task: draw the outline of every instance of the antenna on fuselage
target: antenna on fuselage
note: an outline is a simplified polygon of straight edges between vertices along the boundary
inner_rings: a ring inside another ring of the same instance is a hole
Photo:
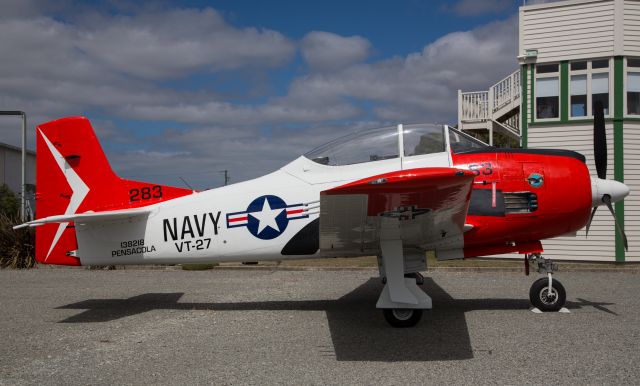
[[[228,185],[229,181],[230,181],[230,177],[228,172],[229,171],[225,169],[225,170],[218,171],[221,173],[224,173],[224,184],[225,186]]]
[[[190,189],[193,190],[195,190],[186,180],[179,176],[178,178]]]

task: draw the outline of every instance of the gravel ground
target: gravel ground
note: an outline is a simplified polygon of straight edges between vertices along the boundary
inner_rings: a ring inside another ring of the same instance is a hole
[[[625,272],[561,272],[556,276],[567,288],[569,314],[556,313],[536,314],[529,311],[528,289],[537,275],[526,278],[514,272],[432,272],[423,287],[433,298],[434,307],[414,329],[392,329],[374,307],[381,287],[374,271],[290,271],[242,270],[206,271],[152,270],[104,271],[41,269],[25,271],[0,271],[0,385],[235,384],[636,384],[640,378],[638,363],[640,344],[640,274]]]

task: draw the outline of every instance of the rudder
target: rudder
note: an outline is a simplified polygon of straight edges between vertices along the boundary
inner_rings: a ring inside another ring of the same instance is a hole
[[[84,117],[71,117],[60,119],[39,125],[36,130],[36,219],[57,215],[124,209],[145,206],[193,193],[191,190],[122,179],[113,172],[88,119]],[[73,222],[56,224],[46,224],[36,228],[36,259],[39,263],[70,265],[80,265],[80,261],[72,252],[78,249]]]

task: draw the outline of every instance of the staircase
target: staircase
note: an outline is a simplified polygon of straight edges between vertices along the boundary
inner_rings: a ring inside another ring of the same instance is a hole
[[[463,92],[458,89],[458,128],[477,137],[483,137],[482,133],[488,133],[488,144],[493,145],[495,132],[514,142],[521,143],[520,120],[520,97],[521,83],[520,71],[518,70],[490,87],[488,91],[470,92]]]

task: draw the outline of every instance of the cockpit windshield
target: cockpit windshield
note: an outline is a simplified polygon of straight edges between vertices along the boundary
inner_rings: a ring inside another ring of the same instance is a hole
[[[397,126],[362,131],[339,138],[315,149],[303,156],[317,163],[330,166],[338,166],[385,160],[398,158],[401,147],[399,143],[399,130]],[[402,140],[403,156],[407,157],[446,152],[445,129],[443,125],[426,124],[404,125],[402,131]],[[487,146],[483,143],[455,129],[449,128],[449,138],[453,151],[457,153]]]
[[[457,154],[472,150],[477,149],[488,147],[486,144],[456,129],[449,127],[449,139],[452,152]]]
[[[446,146],[444,132],[444,128],[442,125],[428,124],[418,124],[414,125],[404,125],[403,130],[403,138],[404,156],[412,156],[436,153],[438,153],[446,151]]]
[[[387,127],[370,130],[362,131],[339,138],[315,149],[306,154],[305,157],[320,164],[333,166],[353,164],[397,158],[399,153],[398,140],[398,131],[397,127]]]

